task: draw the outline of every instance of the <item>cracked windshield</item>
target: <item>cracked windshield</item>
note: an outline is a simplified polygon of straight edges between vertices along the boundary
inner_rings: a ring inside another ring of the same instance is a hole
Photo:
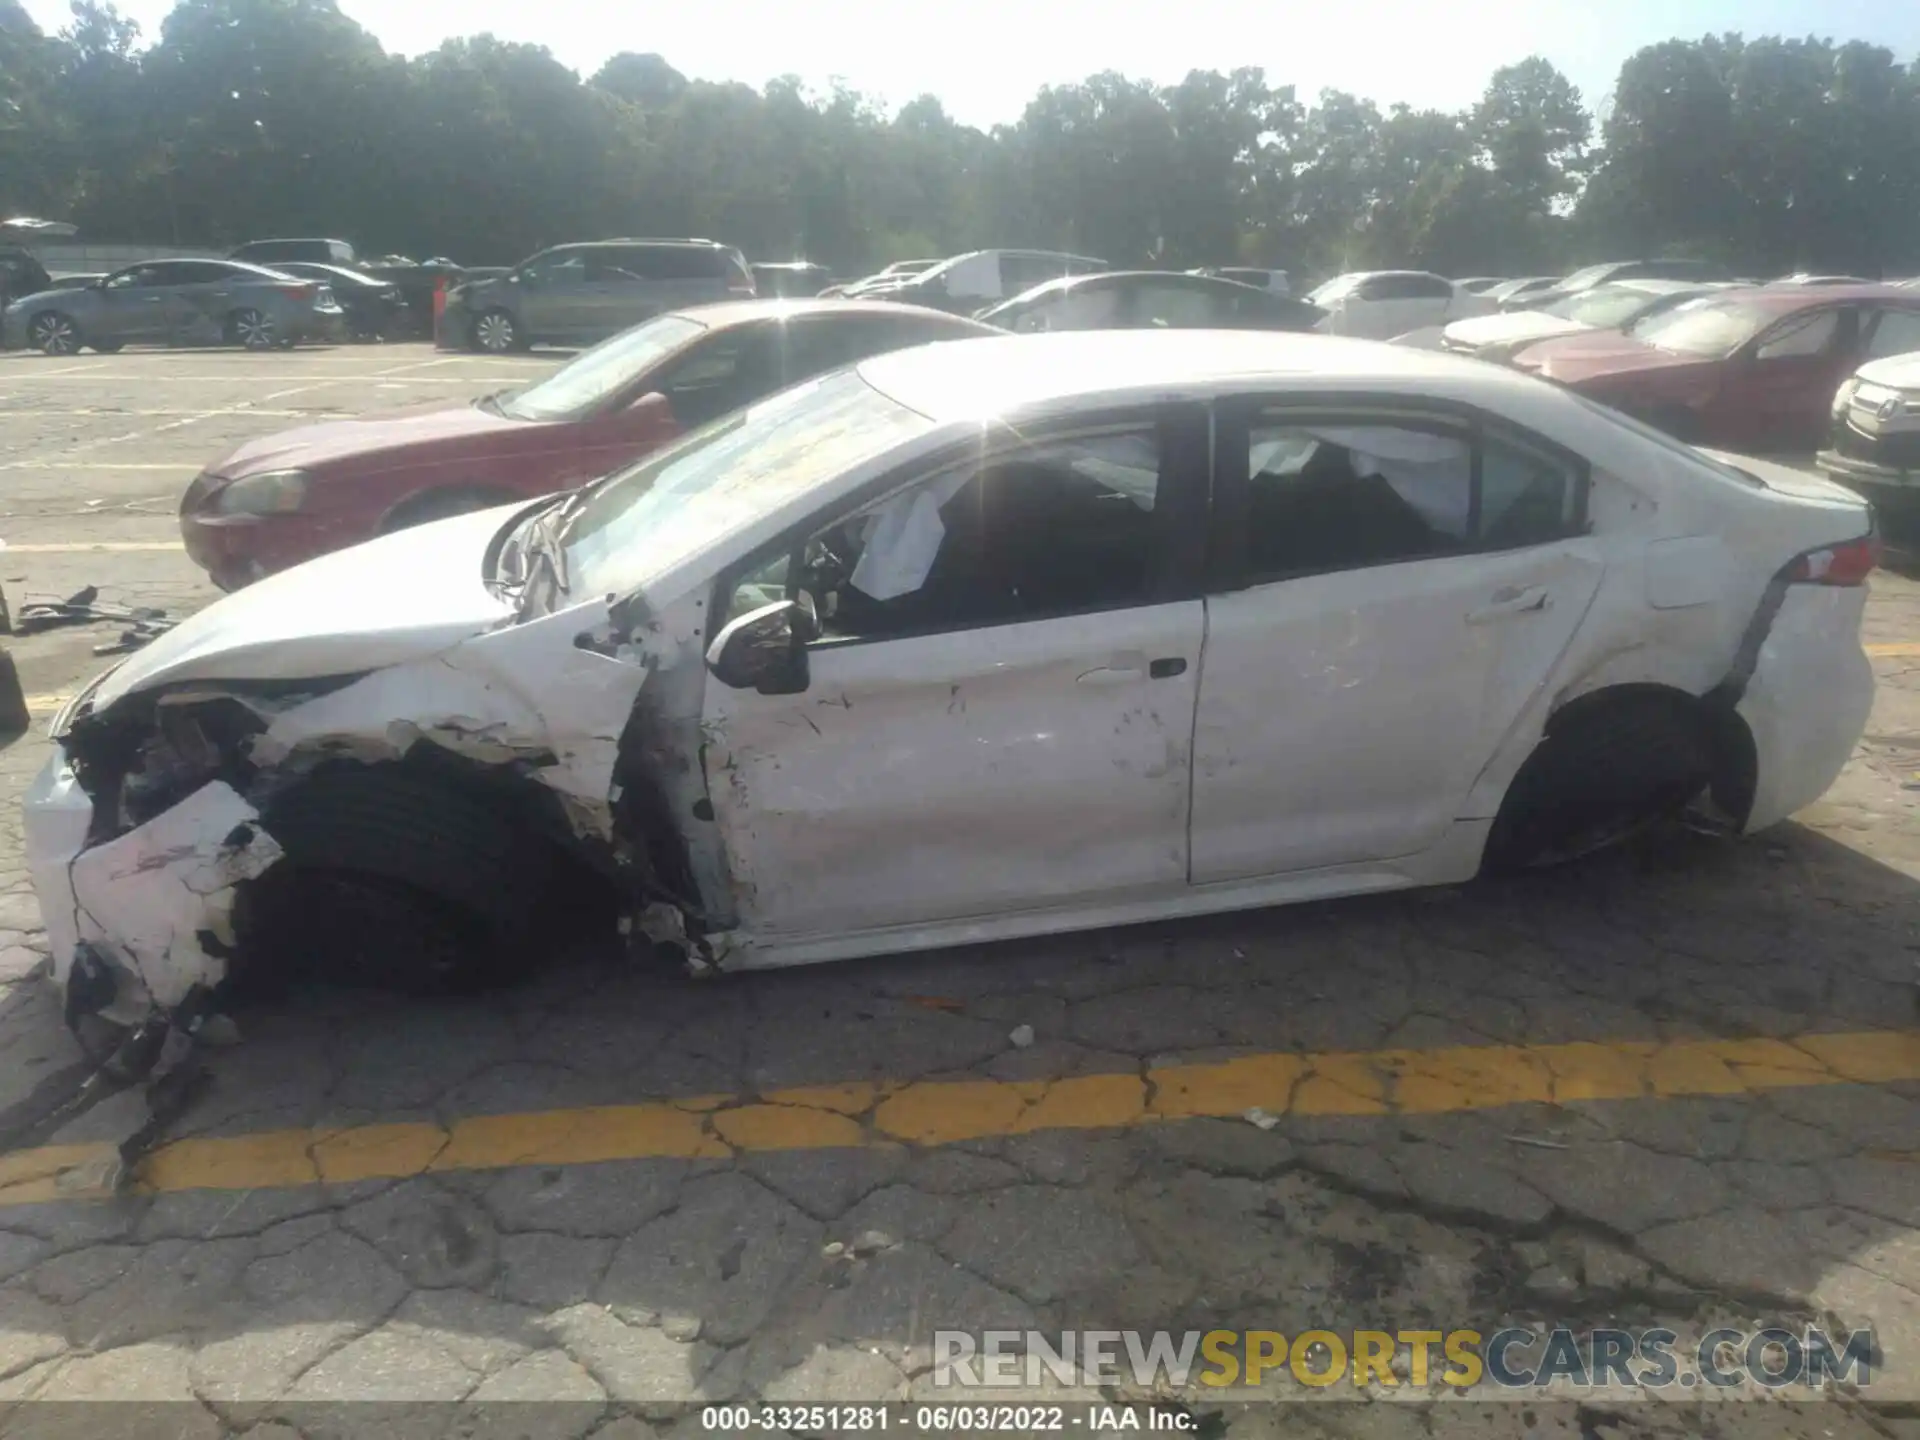
[[[125,1440],[650,1440],[1174,1433],[1224,1440],[1920,1440],[1920,13],[1887,0],[1345,7],[964,6],[616,10],[587,0],[0,0],[0,1436]]]

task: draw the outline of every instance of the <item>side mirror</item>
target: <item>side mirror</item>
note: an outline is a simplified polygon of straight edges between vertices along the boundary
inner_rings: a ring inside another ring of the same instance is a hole
[[[716,635],[705,657],[708,670],[722,683],[733,689],[750,689],[769,695],[802,693],[809,685],[806,643],[818,634],[818,620],[809,596],[775,602],[733,619]]]
[[[506,283],[514,285],[525,285],[531,288],[537,288],[538,282],[538,276],[531,272],[524,274],[517,272],[510,272],[503,277]]]

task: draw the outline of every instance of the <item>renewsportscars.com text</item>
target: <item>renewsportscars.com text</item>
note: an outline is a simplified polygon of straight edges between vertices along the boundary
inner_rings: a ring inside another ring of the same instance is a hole
[[[938,1387],[1018,1387],[1130,1383],[1143,1387],[1394,1386],[1508,1389],[1725,1389],[1750,1384],[1774,1390],[1791,1386],[1816,1389],[1830,1382],[1869,1387],[1878,1353],[1870,1330],[1848,1331],[1835,1338],[1818,1327],[1773,1327],[1751,1330],[1719,1329],[1686,1344],[1671,1329],[1551,1329],[1355,1330],[1159,1332],[1119,1331],[934,1331],[932,1383]]]

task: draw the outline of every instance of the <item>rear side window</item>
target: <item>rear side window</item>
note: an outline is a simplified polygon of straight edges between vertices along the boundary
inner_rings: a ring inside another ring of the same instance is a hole
[[[1920,352],[1920,311],[1906,310],[1890,310],[1882,312],[1867,348],[1868,359]]]
[[[650,280],[707,280],[726,278],[731,268],[723,253],[715,248],[696,246],[647,246],[620,250],[610,257],[623,268]]]
[[[1839,333],[1843,316],[1839,310],[1824,310],[1789,320],[1762,337],[1756,349],[1756,357],[1761,360],[1814,357],[1825,353]]]
[[[215,261],[182,261],[165,267],[169,272],[162,283],[181,285],[228,282],[246,278],[260,278],[237,270],[233,266]]]
[[[1256,418],[1248,433],[1248,479],[1244,570],[1249,583],[1541,543],[1579,533],[1583,476],[1574,464],[1547,451],[1464,422],[1270,413]]]

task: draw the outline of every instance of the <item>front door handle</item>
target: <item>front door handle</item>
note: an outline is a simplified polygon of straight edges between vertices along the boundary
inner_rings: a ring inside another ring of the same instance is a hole
[[[1496,591],[1486,605],[1469,612],[1466,618],[1469,624],[1481,624],[1507,616],[1541,611],[1550,607],[1551,593],[1543,586],[1525,587],[1505,586]]]

